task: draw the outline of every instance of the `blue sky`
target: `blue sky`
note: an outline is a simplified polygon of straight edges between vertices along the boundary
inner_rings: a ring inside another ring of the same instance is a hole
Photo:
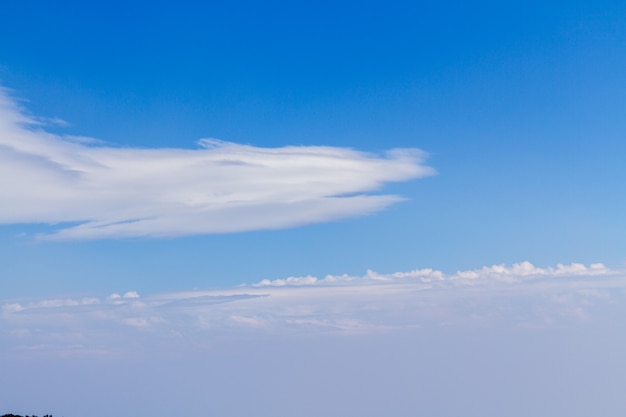
[[[603,262],[619,268],[624,264],[622,228],[624,207],[622,162],[624,34],[621,6],[617,3],[545,3],[491,4],[349,3],[290,6],[281,2],[216,4],[176,3],[90,6],[39,2],[34,7],[10,1],[3,5],[1,80],[34,117],[63,119],[68,125],[42,127],[58,134],[94,137],[116,147],[197,148],[196,140],[207,137],[260,147],[328,145],[378,153],[395,148],[420,148],[430,155],[427,162],[439,175],[421,180],[387,184],[382,191],[408,199],[378,214],[328,224],[277,231],[153,241],[88,242],[33,245],[30,238],[41,229],[32,225],[2,227],[6,273],[20,275],[25,285],[4,283],[2,291],[13,296],[26,295],[52,279],[57,289],[112,290],[125,283],[136,289],[170,289],[188,286],[230,285],[262,277],[335,273],[360,273],[369,268],[388,272],[428,266],[449,271],[526,260],[549,266],[559,262]],[[184,267],[186,274],[173,284],[170,276]],[[380,242],[394,242],[392,250],[381,250]],[[73,258],[85,259],[86,270],[77,267]]]
[[[235,398],[228,386],[244,374],[257,382],[267,370],[252,363],[253,375],[238,365],[253,353],[239,342],[257,339],[290,381],[302,381],[316,366],[289,367],[283,356],[287,345],[311,354],[320,343],[320,368],[350,385],[351,376],[321,365],[334,348],[343,349],[349,368],[372,355],[388,355],[395,344],[403,344],[397,360],[411,362],[411,347],[424,343],[434,350],[475,339],[494,344],[492,355],[475,344],[471,353],[506,370],[508,350],[526,336],[539,348],[524,360],[537,363],[534,375],[548,376],[554,340],[579,340],[560,369],[603,352],[602,341],[626,347],[624,338],[612,340],[624,303],[626,144],[626,12],[621,1],[463,2],[341,1],[298,4],[291,2],[109,2],[100,4],[8,0],[0,4],[0,303],[3,307],[0,347],[16,372],[31,372],[47,357],[64,357],[68,379],[91,356],[93,368],[126,367],[139,376],[157,362],[171,378],[201,378],[191,364],[176,370],[168,348],[189,350],[189,363],[227,355],[226,385],[213,381],[223,398]],[[93,397],[73,406],[51,400],[30,411],[23,393],[37,388],[26,385],[0,401],[15,412],[77,416],[99,403]],[[256,415],[291,416],[304,399],[295,394],[292,402],[264,402]],[[624,379],[606,370],[605,415],[626,406],[607,393]],[[398,367],[372,366],[371,382],[398,377]],[[471,403],[459,398],[459,410],[428,402],[431,415],[456,415]],[[559,416],[558,402],[569,394],[564,389],[542,403]],[[416,403],[400,401],[394,415],[415,415]],[[510,398],[480,415],[496,415],[517,400]],[[328,393],[329,403],[348,413],[349,403]],[[580,383],[572,390],[588,390],[583,379],[594,371],[578,368]],[[593,335],[598,342],[582,348],[579,334]],[[470,364],[457,363],[465,379],[475,371]],[[127,397],[124,406],[139,412],[139,400]],[[95,385],[113,391],[111,374]],[[482,382],[486,390],[502,390],[491,378]],[[169,404],[173,409],[190,400],[182,394]],[[459,375],[448,369],[436,377],[443,381]],[[425,295],[408,302],[402,294],[419,294],[428,285]],[[363,343],[371,353],[348,355]],[[591,400],[576,408],[582,412],[598,406]],[[143,396],[171,389],[157,384]],[[219,354],[199,353],[208,342]],[[214,340],[204,332],[209,327],[221,335]],[[227,414],[221,415],[250,415],[250,408]],[[176,332],[186,343],[167,339]],[[364,403],[358,414],[377,407]],[[500,339],[500,330],[518,328]],[[395,398],[381,387],[382,399]],[[149,359],[132,361],[142,351]],[[187,410],[202,410],[201,401]],[[253,382],[242,392],[253,393]],[[353,290],[364,298],[345,295]]]

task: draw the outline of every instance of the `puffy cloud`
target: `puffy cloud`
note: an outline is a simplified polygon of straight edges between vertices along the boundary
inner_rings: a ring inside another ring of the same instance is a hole
[[[441,286],[446,286],[479,282],[486,283],[491,281],[516,282],[523,280],[551,277],[567,276],[571,277],[580,276],[590,276],[610,275],[616,273],[601,263],[594,263],[589,266],[579,263],[574,263],[567,265],[559,264],[555,267],[540,268],[527,261],[508,266],[503,264],[488,266],[474,270],[458,271],[453,274],[446,274],[442,271],[430,269],[418,269],[405,272],[397,272],[389,274],[381,274],[374,271],[368,270],[364,276],[360,277],[345,275],[328,275],[322,279],[313,276],[299,277],[293,277],[271,280],[265,279],[252,286],[258,287],[271,286],[329,285],[370,284],[378,282],[406,282],[410,281],[428,283],[437,283]]]
[[[123,296],[123,298],[138,298],[140,297],[138,293],[135,291],[127,291]]]
[[[235,232],[251,230],[283,228],[318,222],[323,222],[375,212],[401,200],[400,196],[371,194],[388,182],[401,181],[432,175],[433,169],[422,164],[426,155],[418,149],[395,149],[381,156],[349,149],[323,146],[289,146],[278,148],[263,148],[211,139],[200,139],[198,149],[165,149],[125,148],[106,146],[88,138],[64,137],[46,132],[40,120],[27,115],[5,91],[0,88],[0,192],[4,196],[0,209],[0,224],[25,223],[60,224],[60,229],[44,238],[53,239],[90,239],[146,236],[151,237]]]
[[[503,265],[495,265],[482,268],[478,270],[464,271],[460,271],[453,277],[460,279],[477,279],[490,277],[505,280],[517,280],[529,277],[562,276],[591,276],[604,275],[612,272],[601,263],[594,263],[589,266],[579,263],[573,263],[569,265],[559,264],[555,267],[542,268],[536,267],[530,262],[526,261],[509,266]]]

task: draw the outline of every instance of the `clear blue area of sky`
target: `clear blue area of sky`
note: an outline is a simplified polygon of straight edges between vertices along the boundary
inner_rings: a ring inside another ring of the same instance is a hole
[[[376,152],[399,147],[419,147],[430,154],[429,164],[439,171],[438,176],[385,187],[409,200],[371,216],[286,230],[154,240],[142,239],[36,243],[31,237],[43,226],[0,225],[0,294],[3,298],[67,292],[155,291],[231,285],[293,275],[360,274],[369,268],[385,273],[427,267],[449,271],[528,260],[538,265],[575,262],[601,262],[621,268],[626,260],[626,9],[621,1],[420,2],[416,1],[216,2],[164,1],[140,2],[4,1],[0,3],[0,84],[13,90],[35,116],[60,118],[71,123],[66,127],[49,127],[52,131],[93,137],[123,146],[195,148],[195,141],[206,136],[264,147],[291,145],[332,145]]]

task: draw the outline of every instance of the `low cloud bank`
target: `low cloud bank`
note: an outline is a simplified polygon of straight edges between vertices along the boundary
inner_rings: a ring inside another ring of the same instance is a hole
[[[0,224],[33,223],[60,224],[59,229],[44,239],[86,239],[136,237],[156,237],[237,232],[252,230],[284,228],[369,214],[402,200],[400,196],[371,194],[390,182],[405,181],[434,174],[434,170],[423,164],[427,154],[417,149],[394,149],[381,156],[349,149],[324,146],[287,146],[279,148],[263,148],[211,139],[198,140],[198,149],[154,149],[110,147],[91,139],[60,136],[44,131],[45,121],[28,115],[4,89],[0,89],[0,193],[4,196],[0,209]]]
[[[413,330],[425,327],[456,326],[555,327],[577,323],[591,323],[624,303],[626,296],[626,275],[599,264],[585,265],[576,263],[542,268],[523,262],[512,265],[498,265],[448,274],[429,268],[383,275],[369,270],[364,276],[296,277],[272,280],[225,289],[183,291],[145,296],[133,291],[106,296],[3,303],[0,312],[1,336],[14,352],[45,351],[71,353],[111,352],[129,345],[129,340],[147,341],[200,346],[220,334],[248,334],[253,331],[271,334],[318,334],[322,333],[361,334]]]

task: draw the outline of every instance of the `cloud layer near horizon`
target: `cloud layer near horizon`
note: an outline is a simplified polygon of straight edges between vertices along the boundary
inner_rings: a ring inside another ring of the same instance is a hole
[[[59,136],[45,131],[38,119],[28,115],[4,89],[0,89],[0,193],[4,196],[0,209],[0,224],[35,223],[60,224],[58,231],[44,237],[50,239],[90,239],[146,236],[150,237],[222,233],[291,227],[311,223],[330,221],[379,211],[403,198],[397,196],[368,194],[389,182],[404,181],[434,174],[434,169],[423,165],[426,154],[416,149],[399,149],[388,151],[383,157],[349,149],[324,146],[289,146],[278,148],[262,148],[210,139],[198,140],[199,149],[147,149],[104,146],[88,139]]]
[[[590,322],[623,304],[626,286],[623,272],[611,270],[600,264],[573,264],[542,268],[524,262],[510,266],[496,265],[449,275],[431,268],[382,275],[369,270],[364,276],[293,277],[224,289],[183,291],[161,294],[145,295],[130,291],[109,296],[22,301],[5,300],[0,310],[1,338],[13,354],[27,354],[34,351],[52,354],[109,354],[126,350],[130,339],[140,343],[182,344],[188,348],[204,346],[208,340],[222,335],[271,334],[277,335],[300,334],[311,336],[322,334],[364,334],[411,331],[429,326],[548,327]],[[620,316],[610,312],[611,318]]]

